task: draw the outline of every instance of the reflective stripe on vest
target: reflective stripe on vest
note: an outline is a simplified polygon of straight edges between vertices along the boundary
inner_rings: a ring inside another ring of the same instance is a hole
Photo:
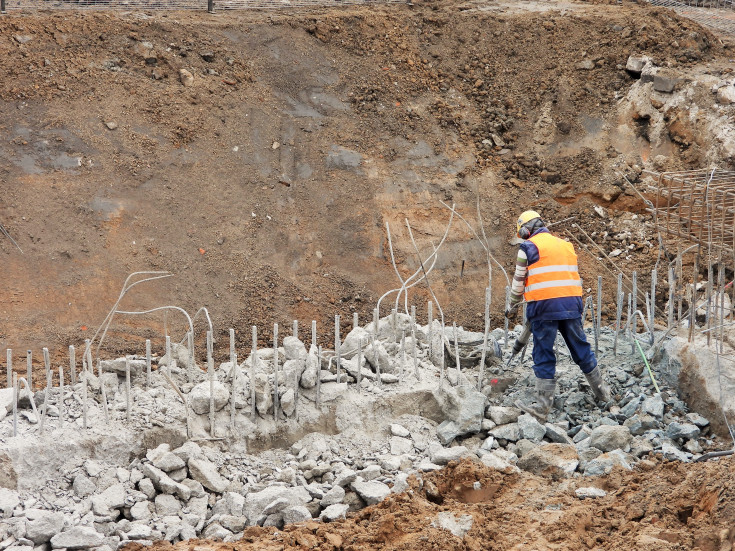
[[[529,238],[539,251],[539,260],[530,265],[528,269],[524,297],[527,302],[557,298],[577,296],[582,296],[582,283],[578,271],[577,259],[573,246],[569,243],[548,233],[544,232]]]

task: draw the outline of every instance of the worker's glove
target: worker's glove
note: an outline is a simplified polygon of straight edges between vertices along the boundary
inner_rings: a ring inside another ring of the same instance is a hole
[[[511,321],[516,318],[517,312],[517,305],[512,305],[514,306],[511,306],[505,310],[505,318]]]

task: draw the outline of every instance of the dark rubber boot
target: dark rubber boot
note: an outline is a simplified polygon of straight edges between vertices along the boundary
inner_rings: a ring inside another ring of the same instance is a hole
[[[594,396],[599,403],[608,403],[611,399],[611,392],[609,386],[604,382],[598,366],[597,366],[590,372],[585,374],[585,376],[592,389]]]
[[[523,411],[533,416],[542,423],[545,423],[553,404],[556,383],[555,379],[543,379],[537,378],[536,383],[534,400],[530,403],[526,403],[519,400],[514,404]]]

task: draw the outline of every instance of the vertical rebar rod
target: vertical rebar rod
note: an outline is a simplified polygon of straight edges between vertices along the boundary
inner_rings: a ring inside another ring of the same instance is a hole
[[[171,371],[170,366],[173,359],[172,356],[171,343],[171,339],[169,335],[165,335],[165,355],[167,356],[168,360],[167,364],[169,367],[168,372],[170,375]]]
[[[74,345],[69,345],[69,353],[70,363],[69,367],[70,371],[70,380],[72,385],[76,385],[76,353]]]
[[[381,373],[379,361],[379,355],[378,353],[374,334],[371,334],[371,343],[373,354],[374,364],[376,369],[376,373],[377,383],[380,388],[382,385]]]
[[[212,331],[206,331],[206,350],[207,372],[209,384],[209,409],[210,433],[213,438],[216,437],[215,416],[214,381],[215,382],[213,351],[213,338]]]
[[[461,373],[460,360],[459,352],[458,341],[457,327],[456,322],[453,322],[453,334],[454,340],[455,358],[455,362],[457,373],[457,381],[456,386],[460,386],[460,377]]]
[[[682,322],[683,299],[684,292],[683,285],[683,271],[682,258],[680,253],[676,259],[676,284],[677,306],[677,322]]]
[[[335,314],[334,340],[335,344],[335,352],[336,374],[336,381],[338,385],[341,380],[341,363],[340,350],[341,346],[340,329],[340,316]]]
[[[634,313],[638,310],[637,304],[638,300],[637,277],[637,273],[635,270],[632,274],[632,310],[633,314],[632,325],[632,330],[633,336],[637,335],[637,320]]]
[[[655,318],[656,298],[657,278],[657,270],[655,267],[652,271],[651,282],[651,308],[649,322],[649,326],[653,332],[653,329]]]
[[[80,377],[84,380],[82,382],[83,386],[82,390],[83,414],[83,428],[86,430],[88,426],[88,373],[84,373],[83,377]]]
[[[251,370],[250,383],[251,405],[251,417],[254,419],[256,415],[256,397],[255,386],[257,365],[258,361],[257,348],[257,326],[253,325],[251,329],[252,335]]]
[[[357,363],[357,390],[359,394],[361,391],[361,380],[362,374],[361,376],[362,366],[362,339],[358,339]]]
[[[101,400],[102,398],[103,411],[105,423],[109,423],[109,414],[106,393],[105,386],[102,382],[101,378],[102,370],[101,361],[98,357],[97,362],[98,372],[100,376]],[[90,364],[90,373],[95,372]]]
[[[619,335],[621,328],[621,322],[624,294],[621,290],[617,295],[616,308],[616,319],[615,332],[613,346],[613,355],[617,357],[617,347]]]
[[[17,423],[18,411],[19,387],[17,374],[13,373],[13,436],[16,437],[17,435]]]
[[[235,401],[237,380],[239,368],[237,361],[237,356],[235,350],[235,333],[234,328],[229,328],[230,346],[230,357],[232,378],[231,383],[230,426],[230,430],[234,432],[235,418]]]
[[[379,311],[376,307],[373,311],[373,333],[376,337],[378,335],[379,325]]]
[[[151,371],[151,343],[150,339],[146,339],[146,347],[145,351],[146,355],[146,388],[150,387]]]
[[[32,352],[31,350],[27,350],[27,372],[26,381],[28,385],[28,387],[32,389]]]
[[[628,330],[628,338],[631,345],[631,354],[635,354],[635,336],[633,332],[633,323],[631,318],[632,314],[632,293],[628,293],[628,301],[627,308],[628,306],[627,318],[626,322]]]
[[[674,322],[675,297],[674,288],[675,284],[674,279],[674,268],[671,266],[669,266],[668,273],[668,298],[667,321],[667,329],[672,329]]]
[[[294,319],[293,321],[292,328],[292,336],[296,338],[298,338],[298,320]]]
[[[359,327],[359,316],[358,312],[354,312],[353,315],[353,330]]]
[[[52,379],[50,369],[46,374],[46,385],[44,395],[44,401],[43,408],[40,420],[40,432],[43,432],[45,427],[45,421],[48,414],[48,410],[50,399],[50,388],[52,383]]]
[[[6,349],[6,355],[7,377],[7,388],[12,388],[13,380],[12,373],[12,349]]]
[[[651,311],[653,307],[649,296],[646,292],[646,308],[647,318],[652,321],[653,315]],[[650,344],[653,345],[655,340],[654,329],[652,322],[648,327],[650,335]]]
[[[63,366],[59,366],[59,379],[60,383],[59,388],[59,398],[58,402],[59,418],[59,428],[63,428],[64,422],[64,377]]]
[[[416,315],[416,309],[415,305],[411,305],[411,322],[410,329],[412,340],[412,358],[414,369],[414,375],[418,382],[421,380],[420,374],[418,366],[417,347]]]
[[[237,356],[237,353],[234,353],[233,372],[232,382],[231,397],[230,422],[230,430],[234,433],[235,426],[236,406],[235,393],[237,389],[237,378],[239,374],[239,368]]]
[[[279,365],[278,350],[278,324],[274,322],[273,337],[273,349],[274,353],[273,357],[274,377],[274,418],[277,422],[279,419],[279,410],[280,406],[279,395],[279,384],[278,369]]]
[[[321,376],[322,349],[321,345],[319,345],[317,351],[318,349],[317,356],[317,365],[316,388],[316,395],[315,400],[317,408],[320,406],[320,398]]]
[[[43,347],[42,352],[43,354],[45,373],[47,377],[51,370],[51,365],[49,351],[47,347]]]
[[[312,320],[311,325],[312,346],[316,349],[317,343],[317,325],[316,320]]]
[[[507,350],[509,343],[509,321],[507,317],[504,320],[504,348]],[[506,311],[510,308],[510,287],[506,285],[505,288],[505,298],[504,307]]]
[[[706,295],[705,302],[706,306],[705,315],[706,327],[707,331],[706,334],[707,346],[710,346],[711,340],[712,315],[713,283],[713,272],[711,258],[708,262],[707,277],[706,289],[705,293]]]
[[[189,381],[193,381],[194,377],[194,366],[195,362],[194,357],[194,336],[192,331],[188,331],[188,340],[189,356],[187,369],[187,373]]]
[[[392,338],[392,342],[395,342],[397,338],[397,310],[395,307],[391,312],[391,320]]]
[[[131,391],[130,368],[130,363],[129,356],[126,355],[125,360],[125,389],[126,411],[126,418],[129,422],[131,418]],[[100,381],[102,386],[103,386],[102,381]]]
[[[602,298],[602,276],[598,276],[597,285],[597,310],[596,314],[595,335],[595,355],[599,354],[599,342],[601,330],[601,320]]]
[[[491,294],[491,288],[487,287],[485,290],[484,319],[483,345],[478,375],[477,390],[481,391],[486,359],[488,342],[488,336],[490,328],[490,318],[489,314]]]
[[[405,330],[403,330],[401,338],[400,349],[401,367],[399,373],[399,381],[403,381],[405,374],[406,353],[405,346]]]
[[[91,347],[91,339],[85,339],[85,350],[84,354],[87,361],[87,367],[91,373],[94,373],[94,367],[92,362]]]
[[[429,360],[430,362],[433,354],[433,304],[430,299],[427,303],[427,319],[428,331],[429,355]]]
[[[699,274],[699,265],[700,251],[698,248],[694,263],[693,282],[692,287],[690,307],[689,320],[688,343],[692,341],[696,316],[696,306],[697,298],[696,293]]]

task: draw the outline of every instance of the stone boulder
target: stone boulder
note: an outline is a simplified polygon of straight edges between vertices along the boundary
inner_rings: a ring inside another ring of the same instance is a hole
[[[617,449],[621,449],[625,451],[629,450],[632,439],[631,433],[628,427],[618,425],[614,426],[608,425],[601,425],[591,431],[589,445],[605,452],[608,452]]]
[[[32,541],[36,546],[47,542],[54,536],[62,531],[64,524],[64,516],[60,513],[48,511],[38,511],[37,518],[28,521],[26,525],[26,538]],[[30,517],[29,511],[26,511],[26,518]]]
[[[579,463],[579,459],[577,451],[575,447],[571,445],[554,443],[540,445],[526,453],[517,463],[518,467],[531,473],[556,479],[565,478],[571,476],[576,469]]]
[[[481,430],[485,407],[486,396],[472,388],[467,386],[453,387],[442,385],[433,391],[433,395],[439,405],[444,419],[452,423],[451,427],[452,431],[445,434],[445,441],[453,433],[457,436],[478,432]]]
[[[307,353],[306,347],[302,341],[296,337],[292,336],[286,336],[283,341],[283,345],[286,361],[291,360],[305,360]]]
[[[99,546],[103,544],[103,536],[93,528],[86,526],[75,526],[64,532],[58,533],[50,539],[52,549],[66,549],[70,551],[81,549],[86,549]]]
[[[205,381],[194,386],[189,395],[189,403],[193,411],[200,415],[209,413],[210,405],[210,381]],[[229,402],[229,391],[226,386],[218,381],[215,381],[213,385],[214,391],[214,405],[215,411],[221,410]]]
[[[357,480],[350,485],[350,487],[353,491],[358,494],[363,501],[368,505],[372,505],[381,501],[388,495],[391,493],[390,489],[386,484],[376,481],[367,481]]]
[[[188,462],[188,466],[191,478],[196,481],[202,484],[203,487],[218,493],[222,493],[227,489],[229,482],[223,477],[219,473],[215,465],[206,459],[191,458]]]

